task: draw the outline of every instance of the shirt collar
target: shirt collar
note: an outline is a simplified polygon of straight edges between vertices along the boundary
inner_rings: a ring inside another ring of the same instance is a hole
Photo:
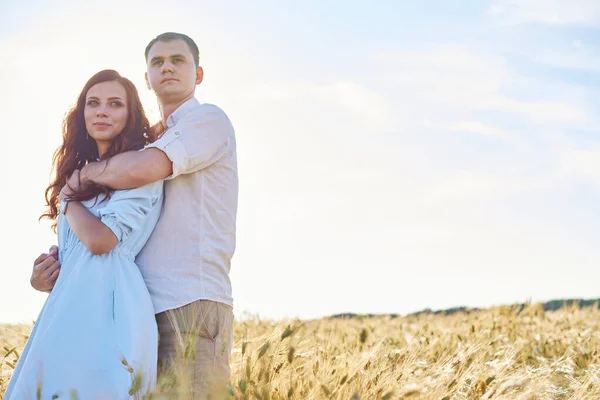
[[[186,114],[190,112],[201,103],[194,97],[193,97],[188,100],[179,106],[167,119],[167,129],[171,128],[179,122]]]

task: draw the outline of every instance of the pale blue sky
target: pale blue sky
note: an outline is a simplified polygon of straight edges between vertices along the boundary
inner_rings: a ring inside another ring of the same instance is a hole
[[[143,82],[145,44],[159,33],[172,30],[185,32],[197,40],[206,76],[196,95],[202,101],[218,104],[229,114],[237,131],[241,185],[238,219],[238,246],[232,268],[236,314],[247,312],[275,318],[287,316],[318,317],[343,312],[406,313],[426,308],[487,305],[568,297],[600,297],[599,247],[600,147],[598,108],[600,89],[600,2],[590,0],[382,1],[367,4],[359,1],[249,2],[207,2],[108,1],[91,5],[64,1],[10,1],[0,4],[0,80],[5,152],[0,161],[0,180],[4,185],[0,206],[5,212],[1,251],[4,257],[0,293],[0,322],[35,319],[46,295],[33,292],[28,283],[32,260],[56,241],[45,222],[38,224],[53,150],[59,144],[61,118],[91,74],[105,68],[115,68],[137,84],[150,117],[158,118],[155,100]]]

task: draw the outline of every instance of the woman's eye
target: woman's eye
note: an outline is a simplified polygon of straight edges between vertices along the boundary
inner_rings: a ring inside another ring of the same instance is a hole
[[[119,107],[123,106],[123,103],[118,101],[114,101],[116,102],[112,102],[111,105],[115,107]]]
[[[86,104],[89,106],[93,106],[97,105],[97,101],[90,101]]]

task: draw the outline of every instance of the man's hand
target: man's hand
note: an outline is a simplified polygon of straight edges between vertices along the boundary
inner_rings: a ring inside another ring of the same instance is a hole
[[[108,160],[101,161],[91,162],[87,164],[80,170],[75,170],[78,174],[78,183],[79,187],[83,190],[91,184],[96,183],[93,178],[96,178],[104,172],[108,164]],[[97,171],[95,176],[93,172],[92,173],[93,176],[90,176],[90,171]]]
[[[80,182],[80,171],[76,169],[68,179],[66,183],[61,190],[59,194],[59,201],[64,200],[75,192],[80,190],[84,190],[86,185]]]
[[[49,293],[52,290],[60,272],[60,265],[58,262],[58,249],[56,246],[52,246],[48,253],[41,254],[34,262],[34,266],[30,280],[31,286],[36,290]]]
[[[89,163],[83,167],[80,172],[79,177],[80,184],[85,185],[86,185],[92,182],[91,181],[88,176],[88,172],[90,168],[89,165],[92,163]]]

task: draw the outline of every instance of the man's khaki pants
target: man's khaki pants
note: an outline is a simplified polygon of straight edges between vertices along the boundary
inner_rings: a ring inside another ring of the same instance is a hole
[[[230,376],[230,370],[229,359],[232,347],[233,335],[233,313],[231,307],[222,303],[205,300],[199,300],[179,308],[157,314],[156,318],[160,335],[158,353],[159,386],[161,379],[172,377],[174,372],[177,376],[177,381],[174,389],[181,399],[203,399],[221,400],[226,394],[226,389]]]

